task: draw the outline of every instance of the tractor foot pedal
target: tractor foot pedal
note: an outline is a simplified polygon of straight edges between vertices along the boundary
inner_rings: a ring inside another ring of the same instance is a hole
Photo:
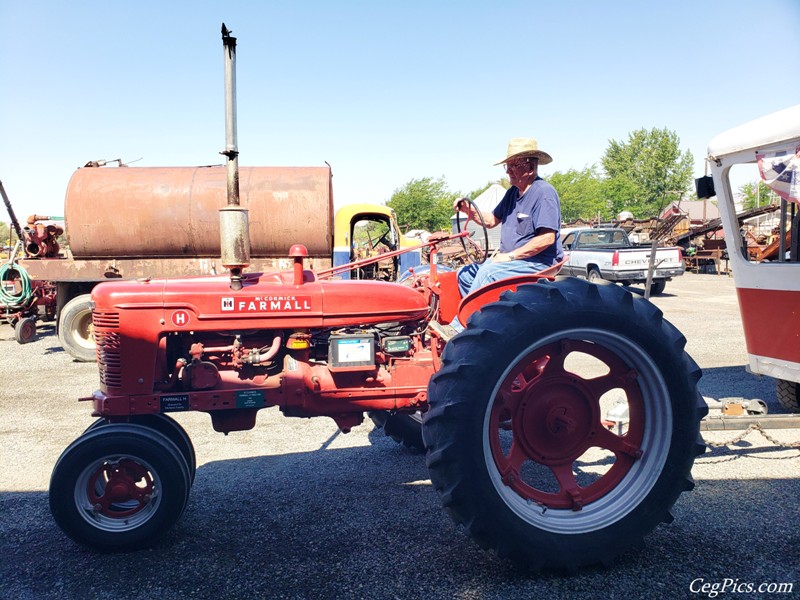
[[[442,324],[432,319],[428,324],[428,328],[434,332],[436,336],[445,341],[448,341],[459,333],[452,325],[446,324]]]

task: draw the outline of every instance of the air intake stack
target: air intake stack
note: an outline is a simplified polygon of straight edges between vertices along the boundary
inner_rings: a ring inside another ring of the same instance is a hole
[[[227,181],[227,205],[220,209],[220,226],[221,264],[230,271],[231,289],[238,290],[242,288],[242,272],[250,263],[250,251],[248,209],[240,207],[239,190],[238,151],[236,109],[236,80],[235,76],[236,46],[236,39],[223,23],[221,28],[224,52],[225,82],[226,146],[222,154],[226,157]]]

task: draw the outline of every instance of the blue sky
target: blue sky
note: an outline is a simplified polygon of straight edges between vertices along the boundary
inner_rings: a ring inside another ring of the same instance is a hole
[[[223,61],[220,27],[223,20],[237,38],[238,133],[241,165],[333,165],[335,203],[383,202],[412,178],[444,177],[453,191],[467,192],[503,175],[493,164],[503,158],[509,137],[532,136],[555,160],[541,174],[598,164],[610,140],[625,140],[634,129],[658,127],[672,129],[695,158],[697,175],[702,175],[706,145],[715,134],[759,116],[800,102],[800,0],[676,0],[669,2],[509,1],[281,2],[73,2],[0,0],[0,177],[21,220],[31,213],[61,215],[66,184],[75,169],[90,160],[121,158],[141,166],[203,165],[221,163],[224,144]]]

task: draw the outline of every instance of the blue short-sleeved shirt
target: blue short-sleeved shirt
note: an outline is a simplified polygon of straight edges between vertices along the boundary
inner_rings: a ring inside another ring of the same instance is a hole
[[[501,223],[501,237],[500,252],[509,252],[523,245],[535,236],[538,230],[544,228],[559,232],[561,223],[560,205],[557,192],[549,183],[538,177],[521,197],[518,188],[511,187],[492,213]],[[555,243],[530,259],[550,265],[563,259],[563,251],[559,234],[557,234]]]

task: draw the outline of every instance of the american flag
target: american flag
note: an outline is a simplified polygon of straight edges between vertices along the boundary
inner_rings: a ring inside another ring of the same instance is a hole
[[[760,174],[765,183],[781,197],[788,201],[800,203],[800,145],[793,152],[787,151],[765,154],[756,154]]]

